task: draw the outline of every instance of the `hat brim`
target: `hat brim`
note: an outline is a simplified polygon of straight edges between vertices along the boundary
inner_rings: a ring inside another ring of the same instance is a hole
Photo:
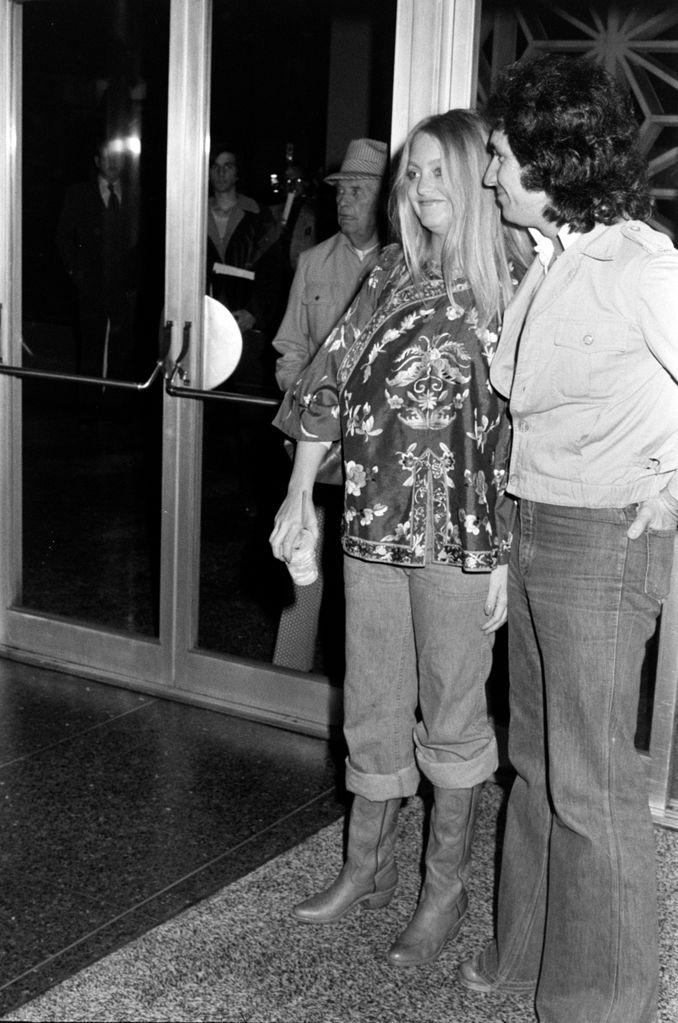
[[[383,174],[377,174],[357,172],[350,172],[346,173],[338,172],[323,178],[324,182],[331,184],[340,181],[357,180],[355,179],[381,181]]]
[[[236,369],[242,353],[242,337],[239,327],[232,314],[224,305],[210,296],[204,296],[204,307],[202,365],[202,389],[212,390],[227,380]]]

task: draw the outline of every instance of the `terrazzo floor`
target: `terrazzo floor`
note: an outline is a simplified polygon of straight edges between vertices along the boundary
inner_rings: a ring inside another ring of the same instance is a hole
[[[470,914],[456,942],[444,950],[438,961],[420,970],[399,971],[388,966],[383,954],[406,921],[416,901],[423,812],[420,798],[411,799],[402,814],[398,851],[402,880],[395,898],[387,908],[377,912],[357,912],[327,929],[296,925],[289,915],[289,906],[323,884],[341,863],[341,823],[334,823],[204,901],[54,988],[43,997],[2,1018],[6,1020],[95,1021],[227,1021],[231,1023],[488,1023],[534,1023],[530,1001],[469,993],[453,982],[457,963],[481,944],[490,932],[497,826],[504,793],[498,784],[487,784],[484,791],[474,853],[475,870],[470,886]],[[662,979],[659,1023],[674,1023],[678,1016],[678,960],[675,947],[678,901],[675,883],[678,834],[656,828],[660,856],[661,954]]]
[[[336,785],[342,753],[327,742],[50,671],[0,660],[0,948],[0,1013],[13,1013],[18,1006],[244,875],[344,814]]]

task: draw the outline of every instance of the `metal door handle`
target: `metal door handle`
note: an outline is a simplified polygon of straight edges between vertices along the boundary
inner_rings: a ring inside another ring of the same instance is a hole
[[[181,365],[190,348],[192,321],[185,321],[183,329],[181,351],[170,372],[165,374],[165,392],[171,396],[183,398],[216,400],[237,403],[276,407],[280,404],[280,399],[246,395],[236,392],[206,390],[189,387],[190,379],[187,370]],[[173,325],[171,321],[166,321],[164,330],[170,333]],[[177,377],[182,381],[182,386],[176,386],[174,382]]]
[[[32,369],[27,367],[5,364],[0,355],[0,374],[27,378],[50,379],[58,381],[102,386],[114,388],[141,391],[149,389],[165,367],[166,355],[169,347],[167,342],[167,338],[163,336],[163,340],[159,357],[152,372],[147,380],[142,383],[68,373],[57,371]],[[2,315],[3,307],[0,302],[0,335],[1,337]]]

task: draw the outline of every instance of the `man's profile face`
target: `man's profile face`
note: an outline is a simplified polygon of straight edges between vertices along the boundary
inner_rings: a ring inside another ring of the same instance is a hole
[[[493,188],[504,218],[508,222],[517,226],[537,228],[545,235],[549,236],[558,231],[554,224],[544,218],[543,211],[549,203],[548,195],[543,191],[528,191],[522,184],[522,167],[513,153],[505,133],[499,129],[494,129],[490,135],[489,146],[491,159],[483,179],[485,186]]]
[[[377,203],[379,191],[379,181],[354,179],[337,182],[336,189],[337,217],[341,231],[349,237],[353,235],[371,235],[376,228]]]

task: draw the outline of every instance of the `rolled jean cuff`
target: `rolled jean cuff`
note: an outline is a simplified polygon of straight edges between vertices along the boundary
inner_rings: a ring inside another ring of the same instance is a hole
[[[415,732],[414,739],[416,747],[415,754],[419,770],[434,786],[445,789],[455,789],[470,788],[487,780],[498,767],[498,753],[496,740],[492,737],[478,755],[469,760],[444,760],[432,759],[430,752],[422,746]]]
[[[415,794],[419,785],[420,777],[419,772],[414,764],[393,774],[369,774],[361,772],[355,769],[347,757],[346,761],[345,782],[348,790],[369,800],[380,801],[401,797],[405,798]]]

